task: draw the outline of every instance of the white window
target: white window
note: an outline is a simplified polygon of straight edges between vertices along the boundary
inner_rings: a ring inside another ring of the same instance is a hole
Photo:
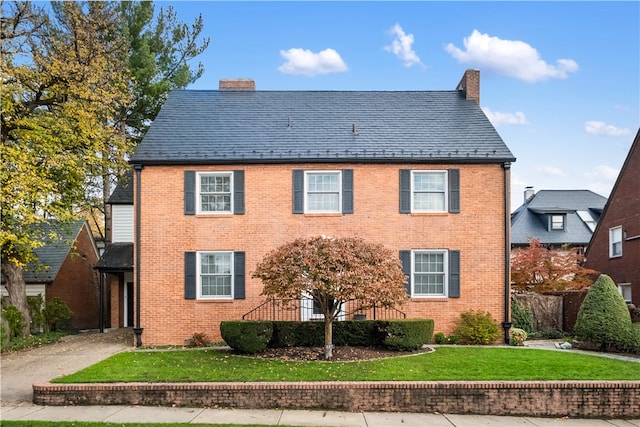
[[[619,227],[609,229],[609,257],[617,257],[622,256],[622,229],[623,228]]]
[[[565,215],[559,214],[553,214],[555,215],[551,215],[551,229],[554,230],[564,230],[565,226]]]
[[[233,213],[233,181],[231,172],[207,172],[205,173],[198,173],[197,186],[198,213]]]
[[[199,252],[197,257],[198,287],[198,299],[228,299],[233,298],[233,252]]]
[[[426,296],[447,296],[448,270],[448,262],[447,251],[441,250],[419,250],[412,252],[412,278],[411,282],[412,286],[411,292],[413,296],[419,297]]]
[[[340,171],[307,171],[305,174],[305,212],[314,213],[340,213],[342,204],[342,177]]]
[[[447,171],[412,171],[411,187],[412,195],[412,212],[445,212],[447,208]]]
[[[632,295],[631,284],[629,283],[623,283],[618,285],[618,289],[624,299],[626,303],[631,303],[632,299]]]

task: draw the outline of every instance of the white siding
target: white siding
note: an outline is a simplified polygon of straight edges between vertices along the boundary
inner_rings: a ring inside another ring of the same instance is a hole
[[[37,284],[29,285],[29,283],[26,287],[26,292],[27,296],[36,296],[40,293],[43,297],[45,297],[46,285],[44,284]],[[8,297],[8,293],[5,287],[4,286],[0,286],[1,293],[3,297]]]
[[[121,242],[134,242],[134,209],[132,205],[112,205],[112,243]]]

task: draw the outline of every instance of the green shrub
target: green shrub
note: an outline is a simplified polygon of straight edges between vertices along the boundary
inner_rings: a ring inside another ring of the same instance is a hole
[[[625,352],[631,353],[640,354],[640,324],[634,323],[632,327],[628,328],[621,336],[620,340],[618,344],[618,350]]]
[[[511,298],[511,316],[513,324],[513,327],[518,328],[523,330],[529,334],[533,332],[532,321],[532,315],[530,309],[527,307],[523,307],[513,295]]]
[[[211,342],[209,338],[205,333],[197,332],[192,335],[192,336],[188,341],[188,346],[191,347],[204,347],[208,346]]]
[[[631,326],[631,319],[629,311],[625,302],[612,279],[606,275],[600,275],[590,288],[578,312],[574,332],[576,339],[580,341],[586,341],[596,346],[602,351],[624,347],[631,345],[632,338],[627,338],[633,334],[629,330]]]
[[[454,329],[454,334],[460,337],[461,342],[468,344],[481,344],[485,345],[493,342],[501,336],[498,323],[493,318],[489,312],[476,311],[472,310],[467,310],[461,314]]]
[[[460,337],[458,335],[452,334],[447,337],[447,341],[451,344],[456,344],[460,341]]]
[[[42,296],[43,295],[39,294],[35,296],[28,296],[27,299],[31,321],[30,330],[34,333],[42,332],[45,327],[44,308],[44,301]]]
[[[384,339],[379,330],[376,320],[360,320],[358,321],[341,321],[333,323],[333,343],[338,346],[379,347]]]
[[[232,348],[237,351],[242,353],[253,354],[264,351],[272,337],[273,329],[272,322],[268,321],[222,321],[220,327],[221,335],[224,341]]]
[[[523,346],[524,342],[527,338],[527,333],[525,330],[518,328],[511,328],[509,331],[510,344],[514,346]]]
[[[10,344],[10,328],[8,323],[4,316],[0,315],[0,348],[4,351]]]
[[[272,348],[277,348],[298,346],[309,347],[324,346],[324,322],[314,321],[309,322],[291,321],[273,321],[273,334],[268,346]]]
[[[9,335],[10,339],[17,337],[22,336],[22,333],[24,325],[24,321],[22,313],[13,305],[10,305],[2,309],[2,316],[6,321],[8,325],[9,331]]]
[[[45,328],[47,332],[54,331],[67,331],[71,329],[70,322],[73,314],[66,303],[60,297],[55,297],[46,304],[44,311]]]
[[[392,350],[403,351],[414,351],[431,341],[434,328],[434,322],[430,319],[413,319],[409,320],[398,320],[380,321],[378,324],[379,331],[384,334],[383,346]]]
[[[447,339],[446,335],[442,332],[439,332],[434,335],[434,340],[436,344],[445,344],[448,342]]]

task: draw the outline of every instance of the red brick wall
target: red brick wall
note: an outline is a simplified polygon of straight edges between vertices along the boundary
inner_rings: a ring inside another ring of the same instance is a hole
[[[632,283],[632,301],[636,306],[640,306],[640,269],[637,264],[640,259],[640,186],[639,181],[640,161],[640,143],[637,136],[625,165],[612,194],[588,249],[586,266],[608,275],[618,284],[623,283]],[[609,258],[609,229],[619,226],[623,228],[622,257]]]
[[[184,215],[183,186],[183,170],[234,170],[240,167],[145,167],[142,172],[140,271],[141,279],[141,325],[144,329],[143,345],[181,344],[196,332],[203,332],[214,340],[220,340],[219,325],[221,320],[238,319],[263,301],[261,282],[250,277],[256,265],[268,251],[296,238],[323,235],[342,237],[355,235],[397,251],[408,249],[456,249],[461,251],[461,298],[414,299],[401,308],[409,317],[434,318],[436,331],[451,332],[454,322],[461,311],[472,308],[490,311],[498,322],[503,322],[504,284],[504,171],[499,164],[477,165],[406,165],[313,164],[309,165],[251,165],[245,167],[245,215]],[[200,301],[184,299],[184,251],[225,250],[246,252],[246,299],[233,301]],[[348,215],[292,215],[292,172],[293,168],[326,170],[350,168],[354,170],[354,197],[355,213]],[[461,185],[461,214],[399,214],[399,172],[400,168],[413,169],[436,169],[459,168]]]
[[[480,382],[330,382],[232,383],[186,383],[52,384],[33,384],[34,404],[55,406],[98,405],[125,405],[262,409],[310,409],[323,410],[430,413],[467,414],[510,416],[604,418],[640,418],[640,381],[526,381],[520,382],[484,381]]]
[[[46,295],[47,303],[57,296],[65,301],[73,313],[71,327],[81,329],[93,329],[99,327],[99,293],[97,277],[93,269],[98,257],[86,227],[83,227],[77,238],[75,248],[70,251],[62,265],[53,283],[47,288]]]

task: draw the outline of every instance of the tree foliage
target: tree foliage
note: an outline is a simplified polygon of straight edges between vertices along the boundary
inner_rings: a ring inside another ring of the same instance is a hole
[[[531,239],[528,248],[517,248],[512,251],[511,260],[511,280],[516,289],[536,292],[557,291],[572,289],[583,289],[589,287],[593,281],[593,277],[597,272],[583,267],[584,257],[575,250],[566,248],[560,251],[553,251],[546,248],[540,243],[539,239]]]
[[[1,132],[0,203],[2,207],[0,242],[2,246],[2,273],[9,296],[9,302],[20,310],[25,318],[24,336],[29,334],[29,314],[22,268],[35,260],[34,249],[61,237],[43,234],[43,226],[53,221],[64,224],[83,214],[94,217],[99,230],[108,219],[100,220],[95,216],[106,215],[105,202],[111,192],[111,186],[129,167],[126,160],[160,108],[170,90],[183,87],[199,78],[203,71],[201,63],[194,72],[188,63],[208,46],[208,39],[201,43],[196,42],[203,27],[200,17],[191,27],[178,21],[171,7],[161,11],[154,22],[152,2],[63,1],[50,3],[43,7],[28,1],[0,2],[3,15],[0,20],[1,60],[0,80],[2,101]]]
[[[322,236],[305,239],[298,239],[275,249],[266,255],[256,268],[253,277],[261,279],[264,285],[263,295],[294,300],[300,299],[303,294],[308,294],[323,314],[325,325],[325,358],[331,359],[332,336],[331,325],[339,314],[345,302],[352,299],[357,300],[360,308],[365,309],[378,305],[388,307],[403,303],[407,297],[404,285],[406,281],[399,258],[391,251],[382,245],[369,243],[358,237],[332,238]]]

